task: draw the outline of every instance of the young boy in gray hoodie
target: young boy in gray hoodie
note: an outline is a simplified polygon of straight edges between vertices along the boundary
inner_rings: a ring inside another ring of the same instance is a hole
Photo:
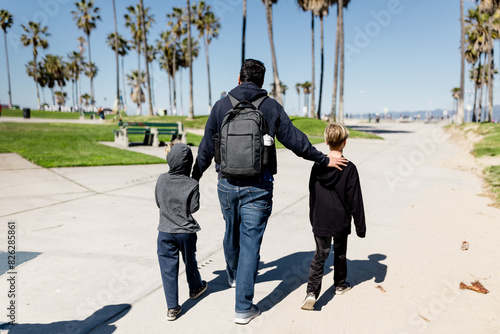
[[[189,177],[193,162],[193,156],[190,147],[181,143],[169,144],[166,150],[167,154],[167,162],[170,168],[168,172],[161,175],[157,181],[155,193],[156,203],[160,211],[160,216],[158,230],[157,250],[162,280],[168,309],[167,314],[167,320],[175,320],[182,310],[178,302],[179,251],[181,253],[185,265],[190,299],[196,299],[206,291],[207,283],[201,279],[196,260],[196,249],[197,233],[201,227],[191,215],[199,209],[199,185],[197,181]]]

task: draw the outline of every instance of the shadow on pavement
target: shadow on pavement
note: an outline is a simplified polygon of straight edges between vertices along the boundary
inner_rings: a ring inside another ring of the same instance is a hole
[[[265,298],[258,302],[257,306],[261,309],[262,312],[266,312],[286,298],[289,294],[307,282],[308,278],[310,263],[314,255],[314,251],[310,251],[308,252],[299,252],[291,254],[274,261],[267,263],[260,263],[259,271],[270,268],[272,268],[263,274],[257,276],[257,283],[271,281],[281,281],[279,285],[267,296]],[[325,274],[329,273],[332,267],[328,266],[325,269]]]
[[[352,288],[364,282],[375,278],[375,283],[382,283],[385,279],[387,272],[387,265],[379,262],[386,259],[386,255],[380,254],[372,254],[368,256],[368,260],[347,260],[348,274],[347,281],[350,283]],[[332,281],[331,286],[320,296],[315,305],[315,310],[321,310],[322,307],[328,304],[328,302],[332,300],[335,294],[335,288]]]
[[[108,305],[99,310],[83,321],[79,320],[62,321],[45,324],[38,324],[34,323],[30,324],[16,324],[13,326],[6,324],[9,327],[1,328],[0,329],[8,329],[10,326],[9,334],[27,334],[66,333],[87,333],[102,325],[99,329],[99,333],[103,334],[112,333],[116,330],[116,326],[108,324],[101,325],[112,318],[116,321],[127,314],[131,308],[131,304],[120,304],[116,305]]]
[[[382,128],[379,128],[367,126],[353,125],[348,126],[348,128],[355,130],[378,134],[397,133],[412,133],[415,131],[397,130],[390,130]]]
[[[23,263],[27,262],[35,258],[41,254],[43,253],[38,252],[33,252],[17,251],[15,254],[15,264],[16,268]],[[7,252],[0,251],[0,276],[5,274],[9,269],[9,253]]]

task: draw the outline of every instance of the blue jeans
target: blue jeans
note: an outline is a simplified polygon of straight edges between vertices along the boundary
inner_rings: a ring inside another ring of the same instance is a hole
[[[182,254],[182,258],[186,268],[186,276],[190,291],[198,289],[202,287],[202,280],[198,268],[196,258],[196,245],[197,237],[196,233],[188,234],[187,233],[173,234],[160,231],[158,234],[157,249],[159,263],[164,290],[168,309],[178,307],[178,283],[179,261],[179,250]]]
[[[260,257],[260,249],[267,222],[272,210],[273,182],[236,182],[221,178],[218,183],[218,195],[222,213],[226,224],[226,228],[223,243],[227,273],[232,279],[236,279],[236,303],[235,308],[236,312],[244,312],[251,308],[254,295],[254,288]]]

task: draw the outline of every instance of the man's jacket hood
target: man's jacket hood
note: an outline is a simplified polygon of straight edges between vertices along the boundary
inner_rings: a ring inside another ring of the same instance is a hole
[[[167,155],[166,159],[170,169],[168,173],[172,175],[183,175],[190,176],[193,160],[193,156],[191,150],[187,144],[179,143],[172,146],[170,151]]]
[[[254,83],[248,82],[244,82],[239,85],[230,91],[229,94],[235,98],[240,101],[245,100],[252,102],[263,96],[267,96],[267,91],[263,89],[258,88]]]

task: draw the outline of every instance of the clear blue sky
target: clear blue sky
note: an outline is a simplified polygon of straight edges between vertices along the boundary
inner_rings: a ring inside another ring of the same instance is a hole
[[[432,110],[437,108],[452,109],[453,103],[450,90],[459,85],[460,73],[459,41],[460,37],[459,0],[353,0],[345,13],[345,34],[346,54],[345,77],[345,113],[381,112],[387,107],[390,112]],[[13,103],[25,107],[36,107],[36,93],[34,81],[26,75],[25,64],[33,59],[31,47],[23,47],[19,41],[22,31],[20,25],[32,20],[41,22],[49,27],[49,49],[39,51],[39,55],[53,54],[66,56],[69,52],[77,50],[77,37],[84,35],[76,26],[70,13],[75,7],[73,0],[33,0],[13,1],[1,0],[0,8],[7,9],[14,17],[14,25],[7,38],[12,81]],[[298,97],[294,87],[297,82],[311,81],[311,14],[301,10],[294,0],[281,0],[273,7],[274,19],[274,37],[280,78],[289,88],[286,94],[285,108],[290,115],[298,114]],[[228,91],[236,85],[241,59],[242,0],[207,0],[222,23],[219,36],[210,46],[210,58],[213,104],[223,91]],[[92,60],[97,64],[100,73],[94,78],[96,106],[111,107],[115,96],[116,68],[114,54],[106,44],[106,36],[114,31],[112,0],[97,0],[96,5],[101,8],[102,21],[98,21],[96,30],[91,33]],[[272,81],[272,63],[264,7],[260,0],[248,0],[246,57],[260,59],[266,64],[267,70],[264,88],[269,89]],[[336,11],[336,7],[332,7],[329,16],[324,19],[325,64],[322,113],[330,112],[332,98]],[[194,101],[195,115],[208,114],[208,92],[205,56],[202,42],[200,55],[194,62]],[[148,37],[148,42],[152,44],[167,27],[166,14],[171,12],[173,6],[185,6],[185,0],[144,0],[145,6],[151,7],[156,21]],[[168,108],[168,82],[166,73],[155,63],[154,72],[155,105],[159,108]],[[8,102],[4,44],[2,35],[0,58],[0,101],[4,104]],[[138,0],[117,0],[118,32],[130,39],[130,34],[123,17],[126,6],[137,4]],[[316,18],[316,105],[319,97],[320,55],[320,22]],[[182,77],[183,109],[186,116],[189,103],[188,70],[183,70]],[[125,60],[125,73],[137,68],[137,53],[132,49]],[[89,92],[89,79],[82,79],[82,92]],[[127,96],[129,114],[135,114],[136,108]],[[473,0],[465,0],[466,8],[473,6]],[[50,93],[47,89],[45,93],[47,102],[51,103]],[[65,89],[71,99],[71,83]],[[472,100],[472,94],[466,94],[466,104]],[[466,90],[473,87],[466,79]],[[500,93],[495,83],[495,95]],[[130,87],[125,91],[130,95]]]

